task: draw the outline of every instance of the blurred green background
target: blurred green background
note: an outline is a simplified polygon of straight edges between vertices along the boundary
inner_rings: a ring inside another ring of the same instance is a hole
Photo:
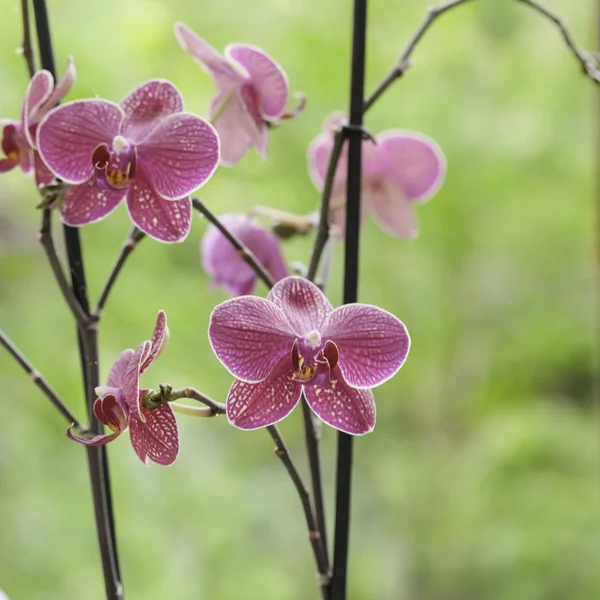
[[[448,157],[448,179],[437,197],[419,209],[421,236],[411,244],[390,238],[369,221],[363,229],[359,299],[393,311],[406,322],[414,341],[409,359],[398,376],[375,391],[379,421],[374,433],[356,441],[350,586],[352,600],[589,600],[600,597],[600,517],[598,426],[592,400],[595,277],[593,237],[595,93],[552,25],[514,1],[477,0],[440,18],[414,56],[414,68],[367,115],[372,132],[395,127],[420,130],[438,140]],[[252,153],[236,169],[219,169],[201,195],[215,212],[245,211],[258,204],[305,213],[319,202],[304,165],[307,146],[330,111],[347,108],[351,1],[222,0],[218,2],[109,0],[98,3],[51,0],[49,5],[59,69],[73,53],[79,78],[70,98],[100,96],[117,101],[149,77],[167,77],[181,88],[190,110],[203,115],[214,90],[212,82],[177,45],[172,24],[181,19],[220,49],[233,40],[259,45],[286,68],[293,89],[308,93],[306,113],[272,133],[267,164]],[[172,468],[143,467],[124,436],[109,447],[126,599],[303,600],[317,598],[312,557],[298,500],[265,432],[241,433],[222,420],[181,419],[181,456]],[[13,600],[102,599],[103,591],[84,450],[66,438],[64,421],[6,353],[0,352],[2,431],[0,438],[0,585]],[[186,243],[168,247],[148,239],[137,249],[111,297],[101,326],[101,367],[103,379],[117,354],[149,337],[158,308],[166,309],[172,334],[169,348],[143,379],[144,385],[192,385],[223,401],[231,379],[212,354],[206,334],[209,311],[226,296],[212,291],[199,265],[198,242],[206,226],[198,217]],[[73,324],[36,240],[38,199],[32,183],[15,171],[0,178],[0,324],[82,418],[82,389]],[[424,15],[428,1],[371,0],[369,20],[368,89],[387,72]],[[3,0],[0,24],[0,115],[17,117],[28,76],[21,56],[19,2]],[[113,216],[82,231],[91,296],[95,299],[130,225],[123,206]],[[551,0],[582,45],[594,45],[592,2]],[[325,427],[323,453],[330,522],[332,517],[335,434]],[[300,410],[281,426],[305,474]],[[303,237],[285,245],[287,259],[306,261],[311,240]],[[330,287],[333,304],[341,302],[341,246]]]

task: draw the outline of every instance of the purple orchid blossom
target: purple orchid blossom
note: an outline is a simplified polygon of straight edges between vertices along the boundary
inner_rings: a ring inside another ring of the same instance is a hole
[[[362,205],[362,218],[371,213],[384,231],[393,236],[405,239],[414,239],[418,234],[418,223],[413,204],[426,202],[437,192],[445,177],[446,161],[442,150],[434,140],[420,133],[402,130],[389,130],[378,135],[376,145],[370,140],[364,140],[362,151],[363,186]],[[333,146],[334,130],[345,120],[335,113],[326,120],[323,133],[311,142],[308,152],[309,172],[317,188],[322,190]],[[331,200],[331,221],[343,231],[345,226],[345,204],[347,165],[347,144],[346,142],[336,171]]]
[[[75,82],[76,74],[73,59],[69,58],[65,73],[55,86],[53,78],[49,71],[43,70],[36,72],[29,83],[22,104],[20,121],[8,119],[0,119],[1,137],[1,147],[5,158],[0,158],[0,173],[9,171],[19,166],[24,173],[29,174],[34,169],[37,186],[46,185],[52,182],[54,177],[41,160],[37,151],[35,143],[36,133],[39,123],[50,110],[54,108],[59,101],[67,95]]]
[[[236,379],[230,388],[227,400],[227,415],[230,423],[241,429],[250,430],[271,425],[286,417],[298,403],[303,391],[310,407],[321,420],[337,429],[353,435],[361,435],[372,431],[375,425],[375,405],[371,388],[378,386],[393,376],[404,363],[410,347],[409,335],[403,323],[390,313],[374,306],[362,304],[350,304],[335,309],[317,286],[302,277],[288,277],[275,284],[266,299],[248,296],[227,300],[214,309],[210,319],[209,339],[216,356]]]
[[[112,434],[91,436],[74,433],[71,426],[67,432],[68,436],[75,441],[88,446],[104,445],[116,438],[129,428],[132,446],[140,459],[147,465],[150,461],[166,466],[175,462],[179,449],[179,442],[177,424],[171,407],[166,403],[153,410],[148,410],[141,405],[141,398],[147,390],[139,388],[139,377],[159,356],[167,343],[169,335],[165,313],[160,310],[151,340],[142,342],[135,351],[131,349],[126,350],[117,358],[110,372],[105,386],[98,386],[95,391],[98,397],[93,406],[94,413],[98,419],[112,430]]]
[[[177,88],[166,80],[151,80],[136,89],[123,100],[120,105],[101,99],[80,100],[65,104],[51,111],[42,121],[37,131],[37,142],[40,156],[54,174],[71,185],[61,206],[62,221],[72,226],[79,226],[103,219],[125,199],[131,219],[138,228],[157,240],[169,243],[183,241],[189,232],[191,221],[191,192],[206,183],[219,163],[219,140],[213,127],[201,118],[183,111],[183,100]]]
[[[217,130],[221,141],[221,163],[227,166],[238,164],[252,145],[262,158],[266,159],[268,144],[268,126],[277,124],[281,121],[295,117],[303,110],[306,101],[303,96],[298,108],[289,113],[283,113],[288,100],[289,87],[287,76],[279,64],[259,48],[242,44],[231,44],[225,48],[225,57],[183,23],[176,23],[175,34],[180,45],[200,64],[203,69],[211,74],[218,88],[218,93],[209,106],[209,118]]]
[[[232,297],[251,294],[256,286],[257,276],[255,272],[242,258],[239,253],[215,226],[211,225],[207,229],[201,243],[202,265],[207,274],[212,277],[214,286],[223,286]],[[278,237],[260,225],[247,215],[243,214],[224,214],[219,217],[220,222],[243,243],[254,255],[276,281],[288,276],[288,270],[282,255],[281,248]]]

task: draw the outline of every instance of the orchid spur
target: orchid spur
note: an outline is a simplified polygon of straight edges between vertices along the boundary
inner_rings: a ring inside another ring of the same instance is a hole
[[[92,446],[104,445],[116,438],[129,428],[132,446],[140,459],[147,464],[150,460],[161,465],[171,465],[178,455],[179,445],[177,425],[172,409],[167,403],[151,411],[142,406],[141,399],[146,391],[139,388],[139,377],[159,356],[166,345],[169,335],[165,312],[159,311],[156,323],[151,340],[143,342],[135,350],[129,349],[122,352],[116,360],[109,374],[106,385],[97,387],[95,392],[98,396],[93,406],[94,413],[97,419],[109,427],[113,433],[108,434],[92,435],[86,432],[74,432],[70,427],[66,434],[73,440],[85,445]]]
[[[275,284],[266,298],[247,296],[227,300],[214,309],[210,319],[209,339],[216,356],[235,378],[227,398],[227,415],[230,422],[238,428],[249,430],[271,425],[286,417],[298,403],[303,392],[313,412],[324,422],[337,429],[353,435],[360,435],[372,431],[375,425],[375,405],[371,389],[391,378],[404,363],[410,347],[409,335],[403,323],[393,315],[377,307],[364,304],[350,304],[334,309],[320,289],[304,278],[288,277]]]

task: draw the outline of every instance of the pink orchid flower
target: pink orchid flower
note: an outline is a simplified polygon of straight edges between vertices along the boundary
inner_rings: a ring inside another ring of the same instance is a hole
[[[214,286],[223,286],[232,297],[251,294],[256,286],[257,276],[255,272],[242,258],[238,252],[216,227],[212,225],[207,228],[201,243],[202,261],[203,267],[207,274],[212,277]],[[254,255],[276,281],[288,276],[288,270],[282,255],[279,239],[274,234],[257,223],[250,216],[243,214],[224,214],[218,218]]]
[[[250,430],[271,425],[286,417],[298,403],[303,391],[310,407],[321,420],[337,429],[353,435],[360,435],[372,431],[375,425],[375,405],[371,388],[378,386],[390,378],[401,368],[409,351],[410,339],[404,324],[390,313],[371,305],[351,304],[334,309],[319,288],[308,280],[297,277],[288,277],[275,284],[266,299],[250,296],[231,299],[217,306],[210,317],[209,339],[216,356],[236,379],[229,390],[226,407],[229,421],[238,428]]]
[[[54,179],[54,175],[50,172],[40,159],[36,149],[35,141],[37,128],[40,122],[44,117],[71,89],[75,81],[76,75],[73,59],[69,58],[66,70],[63,76],[55,86],[51,73],[45,70],[36,72],[29,83],[22,104],[20,121],[8,119],[0,119],[0,125],[2,129],[1,144],[5,158],[0,158],[0,173],[7,172],[18,166],[27,175],[34,169],[37,186],[49,184]]]
[[[166,80],[151,80],[136,89],[123,100],[120,105],[101,99],[80,100],[65,104],[51,111],[42,121],[37,131],[37,143],[41,158],[56,176],[71,185],[61,206],[62,220],[69,225],[78,226],[104,219],[125,199],[131,219],[138,228],[157,240],[169,243],[182,241],[188,234],[191,223],[191,192],[208,181],[217,166],[219,158],[219,141],[214,128],[200,117],[183,111],[183,100],[177,88]]]
[[[370,140],[365,140],[362,149],[362,166],[363,184],[362,207],[363,218],[371,213],[383,230],[393,236],[405,239],[414,239],[418,234],[418,220],[412,205],[427,202],[437,191],[445,178],[446,164],[445,156],[436,142],[421,133],[402,130],[389,130],[378,135],[376,145]],[[308,155],[309,172],[316,186],[320,191],[323,187],[333,146],[334,130],[344,121],[337,114],[325,121],[324,130],[309,146]],[[331,202],[331,221],[343,231],[345,227],[345,205],[347,166],[347,144],[346,142],[335,174]]]
[[[204,70],[211,74],[219,91],[209,106],[209,118],[217,130],[221,141],[221,161],[226,166],[236,165],[245,155],[252,145],[262,158],[266,159],[268,143],[268,126],[296,116],[304,109],[305,97],[301,101],[300,106],[291,113],[283,113],[288,100],[289,89],[287,76],[279,64],[259,48],[242,44],[231,44],[225,48],[225,57],[183,23],[176,23],[175,35],[182,48],[192,55]]]
[[[70,427],[66,434],[75,441],[88,446],[104,445],[116,438],[129,428],[132,446],[140,459],[147,465],[150,460],[162,465],[171,465],[175,460],[179,450],[179,442],[177,424],[171,407],[166,403],[153,410],[148,410],[141,405],[141,398],[147,390],[139,388],[139,377],[158,357],[166,345],[169,335],[165,313],[160,310],[151,340],[142,342],[135,351],[131,349],[126,350],[117,358],[108,376],[107,384],[96,388],[97,399],[93,407],[94,413],[98,419],[112,430],[112,434],[92,436],[74,433]]]

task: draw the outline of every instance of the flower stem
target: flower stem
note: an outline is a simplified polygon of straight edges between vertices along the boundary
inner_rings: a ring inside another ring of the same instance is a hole
[[[23,33],[22,51],[25,59],[30,78],[32,78],[37,69],[35,56],[33,51],[30,26],[29,5],[29,0],[21,0],[22,29]]]
[[[69,424],[73,424],[77,427],[81,427],[81,424],[57,394],[45,380],[41,374],[28,360],[16,346],[12,340],[0,328],[0,342],[13,357],[26,373],[29,374],[33,382],[46,396],[65,418]]]

